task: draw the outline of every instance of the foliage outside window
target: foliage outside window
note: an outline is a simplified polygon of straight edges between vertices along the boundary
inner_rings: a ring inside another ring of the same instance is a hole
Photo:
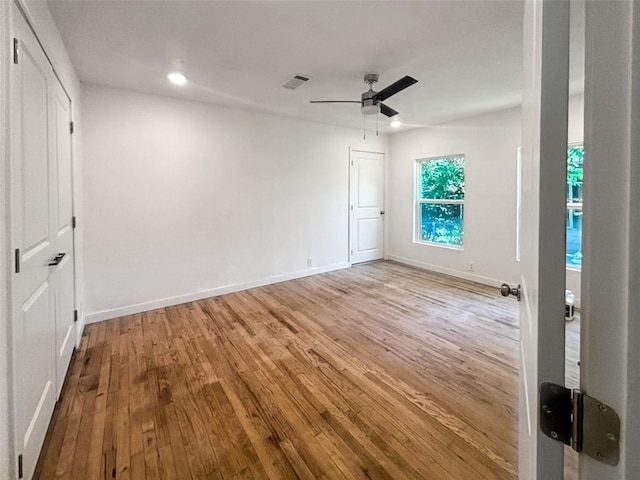
[[[583,170],[584,148],[582,144],[569,146],[568,151],[567,176],[567,212],[566,235],[566,262],[569,267],[580,267],[582,256],[581,240],[582,232],[582,202]]]
[[[464,155],[423,159],[417,161],[416,190],[417,194],[416,209],[417,226],[416,231],[416,237],[417,241],[457,247],[463,247],[463,229],[464,195],[465,188],[464,179]]]

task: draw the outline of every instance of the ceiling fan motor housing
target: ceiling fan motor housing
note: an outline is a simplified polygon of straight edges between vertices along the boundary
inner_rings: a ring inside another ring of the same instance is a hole
[[[367,83],[370,87],[379,80],[379,75],[375,73],[369,73],[364,76],[364,82]]]

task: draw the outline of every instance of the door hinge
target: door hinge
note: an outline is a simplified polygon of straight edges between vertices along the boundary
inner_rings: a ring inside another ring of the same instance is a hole
[[[73,134],[74,132],[74,123],[72,120],[70,123],[70,134]]]
[[[20,273],[20,250],[21,249],[17,248],[15,250],[15,273]]]
[[[21,453],[18,457],[18,477],[19,479],[23,478],[23,456]]]
[[[77,322],[78,320],[78,310],[76,310],[78,309],[74,310],[74,322]]]
[[[75,229],[77,225],[77,223],[76,216],[72,216],[71,223],[73,229]]]
[[[353,249],[351,249],[350,252],[351,255],[355,254],[354,253]]]
[[[19,61],[19,41],[16,37],[13,40],[13,63],[18,65]]]
[[[613,408],[596,399],[589,396],[577,389],[572,390],[556,384],[545,382],[540,385],[540,404],[539,408],[540,428],[545,435],[572,447],[575,451],[583,453],[601,462],[611,465],[618,465],[619,457],[620,419]]]

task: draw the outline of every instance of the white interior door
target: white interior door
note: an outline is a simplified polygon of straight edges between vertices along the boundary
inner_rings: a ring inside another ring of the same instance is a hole
[[[526,2],[524,30],[524,71],[522,149],[521,258],[520,350],[519,459],[519,479],[557,480],[563,478],[563,444],[544,436],[539,429],[538,400],[538,387],[543,382],[564,383],[564,338],[565,244],[566,172],[569,60],[569,1],[535,0]]]
[[[55,374],[55,348],[53,339],[55,328],[55,288],[52,284],[49,264],[55,250],[57,222],[53,203],[55,187],[55,165],[50,138],[49,108],[52,93],[50,88],[53,72],[37,41],[14,4],[12,14],[15,36],[18,42],[17,62],[11,67],[11,165],[11,234],[15,265],[11,280],[12,304],[14,431],[16,455],[22,455],[23,478],[31,478],[56,399]]]
[[[55,142],[54,155],[54,171],[56,196],[54,206],[56,254],[64,254],[59,264],[51,269],[51,273],[54,277],[55,293],[55,305],[56,399],[60,394],[75,344],[75,327],[74,313],[75,305],[74,290],[74,245],[72,220],[73,216],[71,134],[70,130],[71,114],[70,101],[57,78],[52,85],[52,108],[50,121],[55,132],[51,139]]]
[[[350,187],[350,238],[351,244],[350,259],[351,263],[357,263],[380,259],[384,257],[384,154],[353,150],[351,154]]]

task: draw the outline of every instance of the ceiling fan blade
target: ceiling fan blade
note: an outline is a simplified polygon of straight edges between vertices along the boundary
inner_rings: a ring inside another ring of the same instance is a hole
[[[379,101],[383,101],[401,91],[418,82],[417,80],[409,76],[406,76],[388,86],[376,94],[375,98]]]
[[[313,101],[313,100],[309,102],[312,103],[355,103],[360,104],[363,102],[359,101],[339,100],[329,100]]]
[[[388,117],[392,117],[396,115],[398,115],[399,112],[398,112],[392,108],[382,103],[379,103],[380,108],[380,112]]]

